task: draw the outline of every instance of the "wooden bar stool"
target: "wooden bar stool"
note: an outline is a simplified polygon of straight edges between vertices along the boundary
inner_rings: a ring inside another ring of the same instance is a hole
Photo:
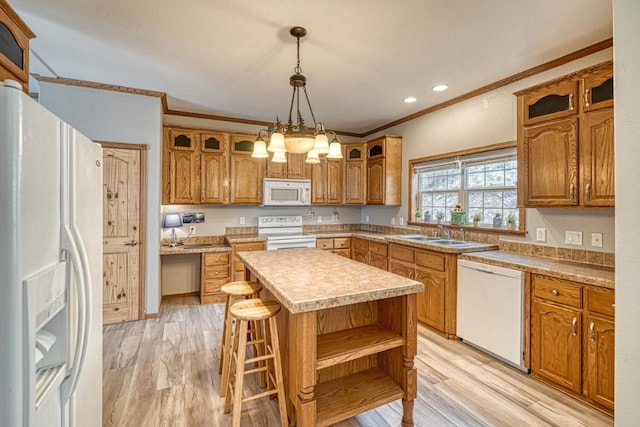
[[[226,393],[229,376],[229,358],[233,332],[233,319],[229,312],[231,305],[241,298],[249,299],[258,297],[262,287],[260,283],[252,281],[234,281],[221,286],[221,292],[226,295],[225,312],[224,317],[219,366],[219,371],[222,375],[220,392],[220,396],[224,397]],[[251,332],[254,333],[254,338],[258,338],[256,329],[251,327]],[[261,379],[261,386],[265,386],[265,380]]]
[[[237,331],[234,335],[233,347],[230,357],[230,369],[231,375],[228,382],[228,389],[225,399],[224,413],[230,413],[231,400],[233,395],[233,413],[232,426],[240,427],[241,409],[242,403],[251,400],[276,394],[278,401],[281,424],[284,427],[288,426],[279,343],[276,319],[276,315],[281,309],[280,304],[274,300],[250,299],[234,303],[230,309],[230,313],[237,322]],[[243,392],[244,374],[267,372],[267,390],[247,397],[243,398]],[[247,342],[249,322],[254,322],[258,329],[265,328],[264,338]],[[256,344],[263,346],[264,353],[250,358],[246,358],[246,346]],[[257,368],[245,369],[245,365],[257,362],[267,362],[259,363]]]

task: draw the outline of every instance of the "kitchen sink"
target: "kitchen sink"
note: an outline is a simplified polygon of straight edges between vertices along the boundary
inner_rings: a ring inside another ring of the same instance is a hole
[[[417,235],[398,235],[395,237],[406,239],[418,241],[429,242],[439,241],[443,239],[440,237],[433,236]]]
[[[405,239],[418,242],[422,242],[436,245],[451,246],[457,246],[473,244],[472,242],[434,236],[416,235],[396,235],[397,238]]]

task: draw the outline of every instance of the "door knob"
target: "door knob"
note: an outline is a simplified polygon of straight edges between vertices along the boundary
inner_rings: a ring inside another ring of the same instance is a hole
[[[131,241],[124,243],[124,245],[129,246],[136,246],[138,242],[135,240],[131,240]]]

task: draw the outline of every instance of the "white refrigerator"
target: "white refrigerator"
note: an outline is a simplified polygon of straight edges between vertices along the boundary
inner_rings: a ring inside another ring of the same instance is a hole
[[[0,85],[0,426],[50,427],[65,426],[100,426],[102,422],[102,301],[101,281],[102,267],[102,148],[66,124],[24,93],[17,82],[7,80]]]

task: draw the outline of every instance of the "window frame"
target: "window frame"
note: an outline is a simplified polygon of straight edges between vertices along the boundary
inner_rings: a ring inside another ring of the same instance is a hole
[[[431,222],[416,221],[414,214],[419,206],[418,195],[418,174],[415,169],[425,163],[430,162],[436,165],[441,164],[454,163],[461,157],[467,156],[480,158],[484,155],[491,157],[494,152],[505,149],[516,148],[516,141],[509,141],[470,149],[452,152],[409,160],[409,204],[408,223],[412,225],[427,226],[435,226],[437,223],[434,217]],[[493,228],[491,224],[480,224],[479,226],[465,225],[454,225],[454,227],[459,227],[463,228],[467,227],[477,230],[492,232],[516,234],[525,234],[526,227],[525,220],[525,210],[520,204],[521,185],[519,179],[515,186],[517,202],[516,207],[518,211],[519,220],[516,229],[510,230],[504,222],[502,228]],[[464,204],[466,210],[470,191],[476,190],[465,188],[467,175],[466,171],[463,169],[460,175],[459,203]],[[498,190],[503,191],[505,187],[485,187],[482,191],[489,191]],[[450,222],[442,222],[443,225],[451,226]],[[521,166],[518,163],[516,174],[519,176],[518,168]],[[467,160],[467,163],[472,163],[472,160]]]

